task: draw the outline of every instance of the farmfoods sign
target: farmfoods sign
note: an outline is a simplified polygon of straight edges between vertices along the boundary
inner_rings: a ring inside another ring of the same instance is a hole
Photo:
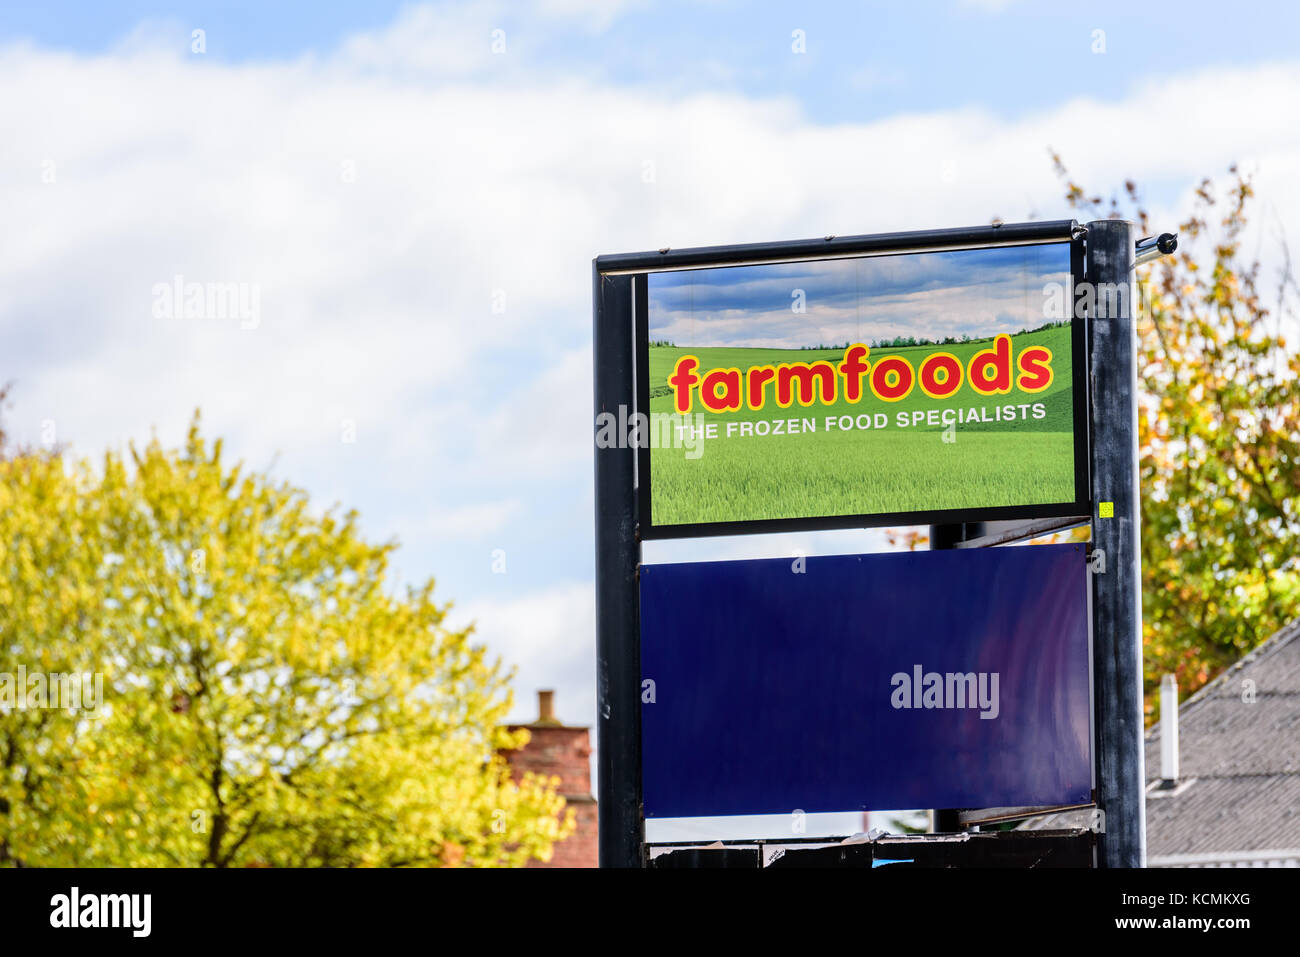
[[[638,286],[640,404],[651,432],[640,458],[642,531],[645,537],[914,522],[1082,514],[1087,512],[1081,342],[1071,309],[1079,258],[1075,244],[1067,241],[649,272]]]
[[[904,354],[888,354],[873,363],[870,359],[871,347],[860,342],[845,347],[842,360],[797,361],[751,366],[744,372],[736,368],[722,368],[700,375],[700,361],[695,355],[680,356],[668,381],[673,391],[675,411],[684,415],[692,410],[692,394],[698,388],[700,403],[706,410],[715,414],[745,410],[762,411],[770,397],[783,410],[797,403],[804,408],[820,405],[834,408],[840,395],[851,405],[860,402],[868,393],[885,403],[905,400],[916,386],[930,399],[952,399],[965,383],[982,398],[1011,394],[1013,381],[1022,394],[1041,393],[1052,385],[1052,351],[1047,345],[1029,344],[1018,353],[1018,374],[1013,366],[1013,345],[1010,335],[995,335],[992,347],[978,351],[965,363],[951,352],[935,351],[920,357],[917,366]],[[960,410],[945,409],[953,415],[931,416],[947,424],[961,422]],[[741,423],[731,422],[727,432],[751,434]],[[900,413],[899,423],[906,423],[907,413]]]

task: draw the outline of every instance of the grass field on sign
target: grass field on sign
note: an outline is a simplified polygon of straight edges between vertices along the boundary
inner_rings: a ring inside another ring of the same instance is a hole
[[[1052,349],[1054,381],[1047,391],[1030,396],[1014,389],[1010,396],[983,397],[964,384],[952,399],[934,400],[917,388],[901,402],[884,402],[869,393],[860,401],[779,409],[770,401],[763,410],[703,415],[703,421],[718,423],[718,438],[704,440],[699,458],[689,458],[686,449],[651,449],[652,522],[657,525],[869,514],[1069,502],[1074,496],[1072,380],[1070,328],[1063,326],[1012,336],[1014,356],[1028,345],[1044,345]],[[666,382],[679,355],[697,355],[701,372],[720,367],[746,368],[767,363],[842,359],[843,350],[813,350],[656,346],[649,349],[650,412],[672,414],[672,394]],[[957,425],[945,443],[943,425],[897,425],[896,413],[952,409],[975,410],[1042,403],[1045,417]],[[725,437],[727,421],[813,418],[817,431],[804,434]],[[888,355],[904,355],[916,368],[925,356],[942,348],[966,363],[976,351],[990,347],[989,339],[950,345],[871,349],[872,362]],[[887,428],[846,431],[824,429],[826,416],[887,413]],[[697,400],[692,412],[703,412]]]

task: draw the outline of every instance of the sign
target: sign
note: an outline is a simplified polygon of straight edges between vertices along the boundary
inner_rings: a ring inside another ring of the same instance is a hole
[[[646,817],[681,817],[830,811],[1084,804],[1092,799],[1087,577],[1082,544],[645,566],[640,572],[642,779]]]
[[[640,304],[639,402],[650,434],[641,458],[641,534],[646,538],[799,528],[932,523],[1087,514],[1088,506],[1081,328],[1072,321],[1077,244],[1062,241],[647,272]]]
[[[612,254],[593,261],[596,590],[601,865],[639,867],[646,863],[645,818],[927,807],[990,813],[1095,803],[1107,823],[1095,836],[1100,865],[1144,865],[1139,507],[1136,463],[1135,342],[1130,284],[1136,255],[1132,223],[1059,221]],[[677,566],[642,564],[647,538],[898,524],[967,525],[985,526],[951,551]],[[1087,573],[1083,545],[984,548],[1083,517],[1092,520]],[[821,333],[802,341],[781,332],[787,309]],[[1065,329],[1068,322],[1068,364],[1058,344],[1034,342]],[[904,315],[913,323],[901,331],[869,325]],[[1073,499],[1067,497],[1065,435],[1070,438]]]

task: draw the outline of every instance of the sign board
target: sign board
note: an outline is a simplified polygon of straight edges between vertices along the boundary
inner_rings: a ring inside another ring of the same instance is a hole
[[[1088,492],[1082,327],[1072,321],[1078,244],[1068,240],[650,271],[637,284],[639,409],[647,414],[648,441],[639,458],[640,525],[643,538],[765,531],[1087,514]]]
[[[598,750],[601,866],[645,866],[645,818],[930,807],[947,827],[958,809],[1011,810],[1094,803],[1105,818],[1096,854],[1102,866],[1142,866],[1144,859],[1140,565],[1133,271],[1137,251],[1131,222],[1063,220],[606,255],[593,261]],[[957,549],[923,553],[686,565],[643,565],[642,544],[650,538],[905,524],[962,528]],[[1088,517],[1089,545],[986,548],[1071,523]]]
[[[642,784],[646,818],[832,811],[1084,804],[1092,789],[1087,581],[1084,545],[1069,545],[641,566]]]

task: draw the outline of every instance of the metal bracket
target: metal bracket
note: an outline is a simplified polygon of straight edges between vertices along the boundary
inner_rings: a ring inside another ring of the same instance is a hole
[[[1135,246],[1134,268],[1164,256],[1172,254],[1178,248],[1178,233],[1163,233],[1155,237],[1148,237],[1138,240]]]
[[[1106,574],[1106,555],[1104,550],[1100,549],[1093,549],[1089,556],[1088,563],[1089,570],[1095,574]]]

